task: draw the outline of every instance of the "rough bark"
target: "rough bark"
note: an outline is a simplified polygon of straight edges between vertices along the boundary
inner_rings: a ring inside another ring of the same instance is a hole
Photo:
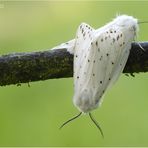
[[[39,52],[23,53],[16,53],[5,55],[0,56],[0,86],[10,85],[11,84],[15,84],[26,83],[36,81],[51,79],[72,77],[73,71],[73,55],[71,55],[68,51],[67,53],[67,49],[54,49],[56,50],[51,50]],[[144,48],[144,52],[141,48],[137,43],[133,43],[129,58],[125,67],[123,73],[130,73],[130,74],[142,72],[148,72],[148,42],[140,42],[142,43],[138,43]]]

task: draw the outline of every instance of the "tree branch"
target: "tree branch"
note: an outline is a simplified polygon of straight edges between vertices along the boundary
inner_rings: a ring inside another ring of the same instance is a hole
[[[41,52],[23,53],[17,53],[5,55],[0,56],[0,86],[10,85],[11,84],[15,84],[26,83],[34,81],[44,80],[56,78],[61,78],[72,77],[73,73],[73,55],[71,55],[68,51],[67,53],[67,49],[56,49],[54,50],[45,51]],[[137,43],[133,43],[132,46],[131,52],[127,63],[125,67],[123,72],[133,74],[131,73],[148,72],[148,42],[141,42],[140,44],[145,50],[144,52]]]

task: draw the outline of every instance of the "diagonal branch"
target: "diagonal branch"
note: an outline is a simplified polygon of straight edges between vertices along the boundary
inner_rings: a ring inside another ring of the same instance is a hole
[[[41,52],[21,53],[17,53],[5,55],[0,56],[0,85],[3,86],[7,85],[14,84],[26,83],[35,81],[51,79],[56,78],[63,78],[72,77],[73,71],[73,55],[66,51],[68,50],[63,48],[64,49],[58,49],[45,51]],[[140,44],[145,50],[144,52],[137,43],[133,43],[132,46],[131,52],[127,63],[125,67],[123,72],[133,74],[131,73],[148,72],[148,42],[141,42]]]

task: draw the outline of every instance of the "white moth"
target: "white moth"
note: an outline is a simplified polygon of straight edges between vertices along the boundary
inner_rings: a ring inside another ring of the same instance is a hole
[[[124,68],[128,58],[130,51],[132,42],[135,38],[138,30],[138,23],[137,19],[136,19],[131,16],[123,15],[116,17],[113,21],[102,27],[97,30],[94,29],[87,24],[83,23],[78,28],[75,40],[70,41],[67,45],[72,54],[74,52],[74,95],[73,100],[74,104],[78,109],[81,113],[79,115],[68,121],[68,122],[74,119],[79,116],[83,113],[89,113],[92,120],[94,120],[91,115],[90,112],[95,109],[100,105],[102,101],[102,97],[109,87],[112,86],[121,74]],[[65,45],[67,44],[62,44]]]
[[[119,78],[124,68],[128,58],[130,51],[132,42],[136,36],[138,28],[138,24],[136,19],[130,16],[123,15],[116,17],[113,21],[99,29],[95,30],[87,24],[82,23],[78,29],[76,39],[74,50],[74,94],[73,101],[75,106],[82,112],[86,113],[92,110],[97,108],[100,103],[102,97],[108,88],[113,85],[115,81]]]

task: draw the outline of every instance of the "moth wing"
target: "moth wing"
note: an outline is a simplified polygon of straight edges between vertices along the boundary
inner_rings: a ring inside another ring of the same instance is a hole
[[[84,66],[86,62],[87,58],[89,55],[89,53],[91,42],[93,38],[94,31],[95,31],[92,27],[85,23],[82,23],[78,28],[76,36],[76,39],[74,51],[74,79],[75,91],[76,93],[76,88],[79,92],[80,88],[82,88],[82,84],[84,84],[85,78],[86,74],[85,76],[85,66]]]
[[[53,48],[52,49],[52,50],[57,49],[67,49],[68,52],[72,54],[74,53],[74,52],[75,38],[74,40],[73,38],[73,40],[71,40],[65,43],[63,43]]]
[[[131,42],[127,42],[126,37],[122,31],[117,28],[112,28],[104,30],[101,34],[101,32],[96,34],[96,38],[94,42],[94,46],[96,41],[97,42],[96,51],[95,49],[96,53],[94,55],[94,60],[98,61],[93,66],[93,73],[94,73],[96,77],[92,77],[93,79],[93,86],[96,90],[94,97],[96,101],[99,101],[102,96],[108,87],[111,87],[117,80],[122,72],[124,68],[129,55],[129,51],[131,47]]]

